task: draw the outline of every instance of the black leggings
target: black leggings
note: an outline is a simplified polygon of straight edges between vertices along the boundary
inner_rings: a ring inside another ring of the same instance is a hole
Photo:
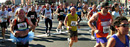
[[[79,24],[80,22],[82,19],[81,20],[81,15],[79,15],[78,16],[80,19],[78,21]]]
[[[48,22],[50,26],[49,31],[51,30],[52,26],[52,20],[48,18],[46,19],[45,20],[46,32],[47,34],[48,28]]]

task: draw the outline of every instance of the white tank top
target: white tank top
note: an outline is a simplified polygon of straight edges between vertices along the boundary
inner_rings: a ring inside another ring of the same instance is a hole
[[[45,11],[45,17],[46,17],[50,19],[52,19],[51,13],[51,9],[47,10],[46,8]]]

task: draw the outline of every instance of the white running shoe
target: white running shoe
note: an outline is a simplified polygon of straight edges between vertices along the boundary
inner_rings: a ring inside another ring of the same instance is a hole
[[[60,33],[62,33],[61,28],[59,32]]]
[[[62,30],[64,30],[64,26],[62,26]]]
[[[70,38],[67,38],[68,43],[70,43]]]
[[[92,35],[91,34],[91,39],[94,40],[96,38]]]
[[[56,29],[56,32],[59,33],[58,29]]]

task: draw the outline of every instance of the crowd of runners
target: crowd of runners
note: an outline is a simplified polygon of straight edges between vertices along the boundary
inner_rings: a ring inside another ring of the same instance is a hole
[[[3,42],[5,41],[5,34],[7,27],[10,27],[10,33],[11,31],[10,38],[13,39],[12,42],[16,42],[16,46],[19,47],[28,47],[29,45],[29,41],[33,40],[33,38],[35,35],[35,29],[37,26],[41,26],[37,23],[39,23],[41,19],[39,18],[42,18],[42,20],[45,20],[45,28],[46,26],[45,34],[47,34],[47,36],[51,36],[50,32],[51,32],[52,27],[53,23],[52,20],[54,19],[54,15],[57,15],[57,19],[59,23],[58,24],[56,31],[57,33],[61,33],[62,31],[62,29],[66,28],[67,31],[68,29],[69,38],[67,39],[69,43],[69,47],[73,47],[72,46],[74,42],[78,42],[78,29],[80,29],[80,24],[84,17],[86,21],[88,21],[87,23],[92,30],[91,31],[91,39],[96,39],[96,43],[94,47],[129,47],[129,40],[130,38],[128,34],[129,29],[129,25],[130,21],[124,16],[126,15],[122,15],[125,11],[127,13],[125,10],[125,7],[123,7],[118,3],[116,2],[112,4],[108,4],[110,3],[103,1],[105,2],[102,2],[98,5],[94,4],[89,6],[86,2],[85,4],[78,3],[77,7],[75,4],[71,3],[67,6],[65,3],[61,3],[57,6],[53,4],[37,5],[1,5],[0,10],[0,26],[1,26]]]

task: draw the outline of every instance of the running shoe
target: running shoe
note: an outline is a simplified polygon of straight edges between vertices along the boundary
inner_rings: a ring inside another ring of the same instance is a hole
[[[56,32],[59,33],[58,29],[56,29]]]
[[[62,26],[62,30],[64,30],[64,26]]]
[[[59,32],[60,33],[62,33],[61,28]]]
[[[91,34],[91,39],[94,40],[96,38],[92,35]]]
[[[70,38],[67,38],[68,44],[70,43]]]

